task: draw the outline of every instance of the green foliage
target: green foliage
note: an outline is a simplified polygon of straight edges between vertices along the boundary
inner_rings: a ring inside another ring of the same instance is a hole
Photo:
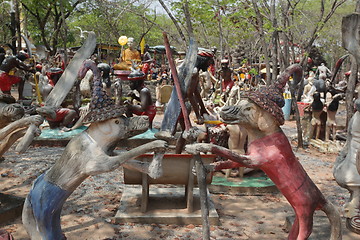
[[[320,0],[275,1],[275,16],[279,26],[275,26],[271,19],[269,10],[266,6],[271,1],[262,0],[256,1],[263,23],[261,27],[251,1],[247,0],[187,0],[191,17],[191,21],[196,39],[201,47],[209,48],[220,45],[220,37],[224,40],[222,44],[226,51],[231,52],[235,49],[241,49],[246,54],[239,61],[246,59],[250,62],[255,61],[264,61],[264,56],[259,43],[259,27],[263,28],[265,34],[264,39],[271,51],[273,34],[276,30],[290,37],[292,42],[302,46],[310,39],[315,26],[323,27],[314,43],[329,63],[344,53],[341,44],[341,18],[354,10],[356,1],[350,0],[337,9],[332,18],[324,25],[323,21],[318,22],[320,7]],[[139,43],[141,37],[146,31],[145,42],[151,46],[163,44],[162,32],[167,31],[170,43],[179,49],[184,51],[180,36],[172,21],[166,13],[159,13],[155,16],[154,12],[149,6],[149,1],[141,0],[134,1],[124,0],[83,0],[72,10],[72,6],[77,0],[18,0],[28,7],[22,9],[26,28],[35,44],[44,44],[44,38],[50,45],[63,46],[64,29],[67,28],[67,46],[79,46],[83,40],[80,36],[79,26],[83,31],[95,31],[99,43],[118,45],[117,40],[122,35],[135,38],[135,42]],[[184,0],[173,0],[166,3],[181,26],[183,32],[187,35],[185,16],[183,8]],[[10,21],[6,6],[0,12],[0,23],[4,30],[0,34],[0,44],[10,42],[10,31],[6,26]],[[300,2],[295,9],[289,9],[286,15],[289,19],[289,25],[284,26],[284,17],[282,13],[281,4]],[[70,13],[66,21],[66,25],[62,25],[57,36],[58,19],[61,3],[65,13]],[[325,2],[325,15],[329,12],[333,0]]]

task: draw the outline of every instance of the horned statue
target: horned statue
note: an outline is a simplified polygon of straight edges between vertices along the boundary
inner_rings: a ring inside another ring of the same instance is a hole
[[[291,86],[296,85],[302,78],[302,69],[300,65],[295,64],[290,66],[279,76],[277,81],[266,89],[259,91],[251,91],[246,93],[238,105],[225,107],[219,112],[223,122],[230,124],[237,124],[246,129],[248,133],[248,147],[247,154],[243,155],[220,146],[204,143],[191,144],[186,146],[185,150],[192,154],[198,154],[201,152],[211,152],[230,160],[224,161],[216,162],[206,166],[209,171],[241,167],[258,168],[264,171],[290,203],[295,212],[295,220],[288,237],[291,240],[307,239],[312,234],[313,218],[314,210],[320,210],[324,211],[329,219],[331,226],[331,240],[342,239],[341,226],[341,219],[338,210],[327,200],[307,174],[292,150],[290,143],[280,127],[284,122],[284,118],[282,108],[285,104],[282,93],[287,82],[292,75],[294,80]]]
[[[86,60],[80,70],[78,75],[82,79],[89,68],[94,71],[94,76],[93,89],[89,112],[85,117],[83,121],[90,124],[88,129],[76,136],[69,142],[62,155],[51,168],[47,170],[36,179],[24,203],[22,218],[23,223],[26,230],[32,239],[65,239],[61,229],[60,216],[63,204],[76,188],[89,176],[111,171],[117,168],[124,163],[138,156],[147,152],[164,152],[167,147],[167,142],[160,140],[156,140],[133,149],[118,153],[114,152],[115,145],[119,140],[133,136],[146,131],[149,125],[148,117],[144,116],[140,116],[128,118],[124,116],[126,109],[124,106],[117,106],[114,102],[106,93],[102,86],[100,72],[95,63],[90,60]]]

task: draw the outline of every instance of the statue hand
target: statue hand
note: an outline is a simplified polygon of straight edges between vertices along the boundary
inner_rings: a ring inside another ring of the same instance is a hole
[[[28,117],[29,124],[33,124],[37,126],[41,125],[43,123],[44,119],[41,115],[36,115]]]
[[[213,146],[212,144],[202,143],[196,143],[194,144],[190,144],[185,146],[185,151],[189,153],[194,155],[199,154],[202,152],[211,152],[212,146]]]
[[[201,132],[201,130],[196,127],[193,127],[188,130],[183,132],[183,133],[182,137],[187,140],[191,142],[194,142],[197,138],[198,136]]]
[[[163,153],[167,150],[168,146],[168,143],[166,141],[162,140],[156,140],[152,142],[151,141],[153,151],[154,151],[158,153]]]
[[[215,164],[214,166],[211,162],[211,164],[207,164],[205,166],[205,164],[203,165],[206,171],[206,173],[214,172],[215,170]],[[196,166],[194,165],[192,169],[192,174],[196,176],[197,176]]]

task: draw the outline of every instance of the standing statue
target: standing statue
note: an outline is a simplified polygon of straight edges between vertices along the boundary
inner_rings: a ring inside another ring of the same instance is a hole
[[[319,139],[320,135],[321,125],[321,119],[320,117],[323,112],[324,105],[322,101],[321,102],[320,94],[319,92],[315,92],[313,95],[313,101],[311,104],[311,110],[312,114],[311,123],[311,127],[309,139],[312,139],[315,132],[315,139]]]
[[[331,101],[327,107],[326,109],[327,111],[326,131],[325,134],[325,141],[331,140],[330,139],[331,136],[332,140],[336,140],[336,126],[337,128],[336,120],[336,116],[339,106],[339,101],[343,98],[343,94],[335,94],[337,95],[333,96]]]
[[[290,203],[294,210],[296,215],[294,223],[287,239],[295,240],[306,239],[311,235],[313,223],[313,215],[315,210],[321,210],[325,212],[330,220],[331,228],[331,240],[340,239],[342,238],[340,214],[334,206],[323,195],[307,174],[294,154],[288,139],[280,127],[284,122],[284,116],[281,108],[284,106],[285,102],[282,95],[284,86],[292,74],[296,83],[300,82],[302,75],[302,69],[300,65],[295,64],[290,66],[279,76],[278,81],[268,88],[261,91],[250,91],[246,93],[245,98],[236,106],[232,106],[224,107],[220,114],[224,122],[230,124],[238,124],[246,128],[248,135],[248,147],[247,154],[243,155],[222,147],[211,144],[199,143],[186,146],[185,150],[190,153],[195,154],[202,152],[210,152],[229,159],[228,161],[220,161],[206,166],[211,171],[237,167],[243,167],[258,168],[264,171]]]
[[[336,160],[333,173],[336,181],[340,186],[347,189],[350,193],[350,198],[348,202],[344,205],[344,215],[346,218],[346,225],[348,229],[355,233],[360,234],[360,183],[360,156],[359,152],[360,146],[360,97],[355,102],[355,107],[356,111],[349,123],[348,128],[348,136],[345,145],[343,149],[339,154]]]
[[[318,78],[323,80],[325,81],[329,74],[330,75],[331,75],[331,71],[326,67],[324,63],[321,63],[320,67],[319,65],[318,67],[315,74],[316,76],[318,73]]]
[[[142,56],[142,64],[143,64],[142,68],[142,72],[144,72],[146,76],[146,79],[148,79],[148,74],[150,73],[151,65],[153,65],[154,60],[151,56],[150,51],[149,53],[149,48],[150,48],[148,44],[145,44],[144,50],[144,54]]]
[[[119,140],[139,134],[147,130],[148,126],[148,119],[146,116],[127,118],[122,115],[126,112],[125,106],[116,106],[113,100],[107,96],[102,87],[102,83],[98,80],[93,83],[93,93],[89,112],[84,119],[84,122],[91,123],[88,129],[75,137],[69,142],[62,155],[51,168],[39,176],[35,181],[24,203],[22,219],[25,228],[32,239],[45,239],[49,240],[58,239],[66,239],[62,233],[60,221],[60,216],[63,204],[75,189],[89,176],[111,171],[117,168],[124,163],[144,153],[154,151],[164,151],[166,147],[166,142],[161,140],[154,141],[121,153],[117,155],[113,151],[116,144]],[[79,78],[84,77],[88,69],[83,66],[79,72]],[[92,71],[99,71],[94,62]]]
[[[22,52],[18,52],[20,53],[15,56],[9,56],[4,59],[0,66],[0,89],[3,93],[10,94],[11,94],[11,86],[18,83],[18,92],[19,100],[24,99],[23,94],[25,79],[22,78],[17,76],[11,75],[9,74],[12,69],[16,68],[34,73],[35,73],[35,69],[34,69],[29,65],[26,64],[22,61],[24,61],[29,57],[27,53]]]
[[[200,70],[207,71],[208,67],[213,63],[213,54],[207,51],[197,51],[197,47],[193,47],[196,45],[191,45],[190,48],[195,48],[188,53],[184,62],[178,67],[179,77],[182,92],[185,92],[184,97],[185,101],[189,102],[196,116],[198,124],[204,124],[204,114],[208,114],[200,94],[199,87],[199,74]],[[170,138],[174,135],[177,129],[178,122],[184,132],[186,129],[185,123],[180,104],[179,98],[176,91],[176,87],[174,87],[171,96],[170,100],[164,114],[164,118],[161,127],[161,131],[155,134],[155,137],[163,139]],[[178,140],[176,148],[176,153],[181,153],[185,144],[185,138],[181,137]]]
[[[222,60],[221,61],[221,68],[218,73],[221,80],[222,97],[224,102],[226,102],[230,91],[234,84],[234,82],[232,78],[234,73],[232,69],[229,66],[229,61],[228,59],[224,59]]]

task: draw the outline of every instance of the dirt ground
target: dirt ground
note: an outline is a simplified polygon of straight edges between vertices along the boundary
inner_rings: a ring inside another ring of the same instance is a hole
[[[119,206],[121,197],[125,187],[123,183],[123,172],[120,168],[115,171],[90,177],[80,185],[64,204],[62,215],[62,228],[67,238],[71,240],[119,239],[129,240],[162,239],[180,240],[201,239],[203,226],[191,224],[186,225],[162,224],[137,224],[133,223],[117,224],[112,220]],[[256,240],[271,239],[286,239],[287,235],[284,225],[286,217],[293,215],[293,210],[283,196],[279,193],[250,196],[219,194],[212,193],[211,197],[220,219],[220,224],[216,226],[211,226],[211,239],[252,239]],[[5,155],[5,161],[0,163],[0,192],[21,197],[26,197],[34,179],[47,169],[52,166],[55,160],[59,158],[64,148],[56,147],[33,146],[25,154],[17,155],[12,148]],[[347,191],[337,185],[332,174],[332,170],[337,154],[330,154],[322,153],[312,147],[305,149],[296,150],[293,139],[296,133],[295,121],[287,121],[283,128],[293,145],[295,153],[314,182],[328,199],[341,211],[344,204],[349,195]],[[18,240],[24,240],[29,238],[21,223],[21,217],[16,220],[0,226],[0,228],[9,231]],[[324,232],[323,228],[329,224],[322,213],[314,217],[316,227]],[[310,239],[329,239],[315,231]],[[352,234],[344,230],[347,235],[347,239],[360,239],[359,235]]]

